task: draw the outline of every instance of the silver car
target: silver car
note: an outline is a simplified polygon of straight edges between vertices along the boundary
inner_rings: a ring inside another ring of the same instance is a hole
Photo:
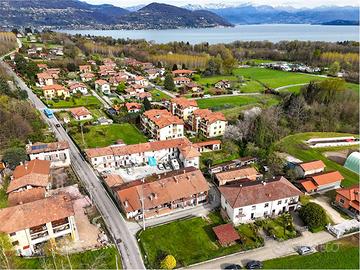
[[[310,254],[314,252],[314,249],[312,247],[308,246],[302,246],[298,248],[297,252],[301,255],[305,255]]]

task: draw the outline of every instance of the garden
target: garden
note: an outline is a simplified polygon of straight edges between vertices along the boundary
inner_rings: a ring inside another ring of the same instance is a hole
[[[83,106],[86,107],[94,107],[101,106],[100,102],[95,96],[91,96],[87,95],[88,96],[72,97],[66,100],[57,100],[59,99],[51,100],[43,100],[47,105],[50,108],[70,108]]]

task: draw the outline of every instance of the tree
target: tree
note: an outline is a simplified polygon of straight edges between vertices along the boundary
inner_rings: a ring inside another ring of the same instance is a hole
[[[76,69],[76,66],[74,62],[69,62],[67,65],[67,69],[69,72],[73,72],[76,71],[77,67]]]
[[[160,266],[161,269],[165,269],[170,270],[175,268],[176,266],[176,261],[174,257],[175,256],[169,255],[168,255],[161,261]]]
[[[25,152],[24,148],[16,147],[12,147],[14,148],[8,148],[5,152],[3,156],[3,159],[10,169],[13,169],[21,163],[19,162],[22,162],[26,160],[27,158],[26,152]]]
[[[0,233],[0,269],[15,269],[16,267],[14,264],[14,259],[16,255],[13,246],[9,237],[6,233]]]
[[[178,69],[177,64],[174,64],[172,68],[173,72],[174,71]]]
[[[173,76],[169,73],[165,76],[164,85],[165,89],[172,91],[175,90],[175,85],[173,80]]]
[[[311,202],[310,202],[304,206],[300,209],[299,214],[301,218],[308,227],[309,225],[309,229],[313,229],[325,226],[327,222],[327,218],[325,210],[319,205],[315,203]]]
[[[340,70],[340,65],[338,61],[336,61],[332,63],[329,68],[329,71],[328,71],[330,75],[335,76],[337,76],[337,74]]]
[[[291,214],[287,213],[283,213],[285,214],[282,214],[279,218],[282,225],[284,229],[284,236],[286,232],[286,229],[290,228],[292,225],[292,219],[293,221]]]
[[[124,82],[120,82],[117,87],[116,90],[117,92],[122,93],[123,93],[126,88],[126,86]]]
[[[152,107],[150,102],[146,96],[143,101],[143,104],[145,111],[152,109],[150,108]]]

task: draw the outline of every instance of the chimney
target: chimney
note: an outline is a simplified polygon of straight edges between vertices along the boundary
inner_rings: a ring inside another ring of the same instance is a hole
[[[177,177],[175,176],[174,175],[174,179],[177,184],[179,181]]]
[[[124,202],[124,206],[127,207],[128,207],[128,201],[126,199]]]

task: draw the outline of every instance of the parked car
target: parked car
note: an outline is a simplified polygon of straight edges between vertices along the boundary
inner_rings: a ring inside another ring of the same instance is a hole
[[[261,261],[252,260],[254,261],[250,261],[246,264],[246,268],[249,269],[260,269],[264,266],[263,265]]]
[[[242,269],[242,267],[240,265],[236,264],[232,264],[227,266],[223,269],[233,270]]]
[[[164,170],[165,168],[163,164],[159,163],[157,167],[158,167],[159,170]]]
[[[171,170],[171,168],[170,164],[166,163],[164,165],[166,170]]]
[[[171,162],[171,164],[174,170],[176,170],[180,169],[180,166],[177,160],[176,159],[172,159]]]
[[[314,252],[314,249],[312,247],[308,246],[302,246],[298,248],[297,252],[301,255],[305,255],[310,254]]]

